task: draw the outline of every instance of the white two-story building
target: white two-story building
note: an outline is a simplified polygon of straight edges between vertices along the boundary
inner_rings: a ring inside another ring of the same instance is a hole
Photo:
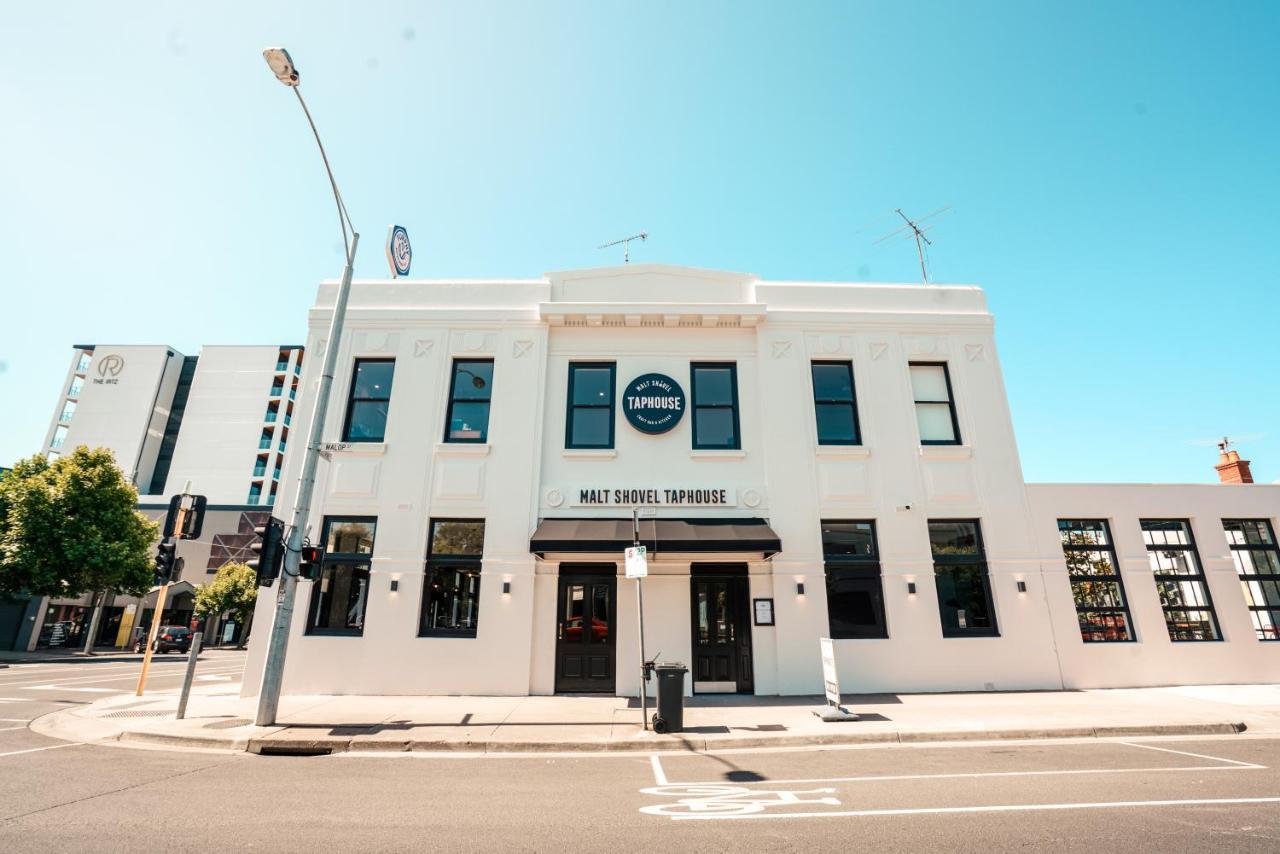
[[[648,575],[643,582],[645,655],[688,663],[690,691],[812,695],[822,690],[819,638],[832,637],[846,691],[990,690],[1269,680],[1280,670],[1280,564],[1274,534],[1280,487],[1250,484],[1175,486],[1028,486],[1024,482],[986,301],[976,287],[763,281],[752,275],[654,265],[562,272],[527,281],[362,281],[354,284],[342,341],[324,341],[337,286],[324,284],[309,318],[308,351],[340,348],[310,537],[327,551],[320,580],[300,584],[285,679],[286,693],[451,694],[637,693],[641,677],[636,583],[624,574],[623,551],[636,538],[648,548]],[[257,691],[268,632],[254,632],[244,692]],[[277,513],[287,519],[302,458],[288,458]],[[303,398],[315,389],[320,359],[313,356],[303,369]],[[260,596],[256,625],[269,626],[275,595]],[[306,435],[309,399],[295,428]]]

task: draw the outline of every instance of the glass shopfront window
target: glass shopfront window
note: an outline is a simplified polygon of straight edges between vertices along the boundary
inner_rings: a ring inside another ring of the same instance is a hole
[[[888,638],[884,612],[883,592],[874,521],[838,521],[824,520],[821,524],[822,529],[830,637],[834,639],[859,638]]]
[[[370,581],[370,564],[376,529],[376,519],[371,517],[349,518],[326,517],[322,539],[325,551],[319,579],[313,583],[306,633],[316,635],[362,635]]]
[[[998,632],[979,522],[975,520],[935,520],[928,523],[929,536],[934,563],[936,589],[944,637],[997,636]]]
[[[431,521],[431,534],[424,574],[424,584],[418,637],[476,637],[478,627],[481,563],[483,552],[485,524],[483,520],[445,520]]]

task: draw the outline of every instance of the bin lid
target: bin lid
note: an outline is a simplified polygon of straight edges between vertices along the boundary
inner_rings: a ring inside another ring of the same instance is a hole
[[[679,669],[687,672],[687,668],[685,664],[680,662],[662,662],[655,664],[655,669],[662,670],[672,670]]]

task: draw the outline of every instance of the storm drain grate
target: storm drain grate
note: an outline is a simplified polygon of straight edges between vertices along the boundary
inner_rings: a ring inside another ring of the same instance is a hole
[[[248,725],[252,723],[252,720],[241,718],[234,718],[230,719],[215,721],[204,725],[204,728],[213,729],[225,729]]]
[[[165,717],[174,715],[174,713],[166,710],[127,710],[113,712],[100,716],[103,718],[136,718],[159,717]]]

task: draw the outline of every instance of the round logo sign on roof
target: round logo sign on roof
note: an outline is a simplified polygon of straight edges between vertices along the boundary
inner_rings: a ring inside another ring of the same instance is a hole
[[[407,276],[410,269],[412,253],[407,231],[403,226],[394,225],[389,228],[387,247],[388,260],[392,268],[393,278],[397,276]]]
[[[624,390],[622,401],[623,411],[629,423],[639,431],[650,434],[660,434],[672,429],[680,422],[685,410],[685,395],[678,383],[668,376],[651,372],[633,379]]]

